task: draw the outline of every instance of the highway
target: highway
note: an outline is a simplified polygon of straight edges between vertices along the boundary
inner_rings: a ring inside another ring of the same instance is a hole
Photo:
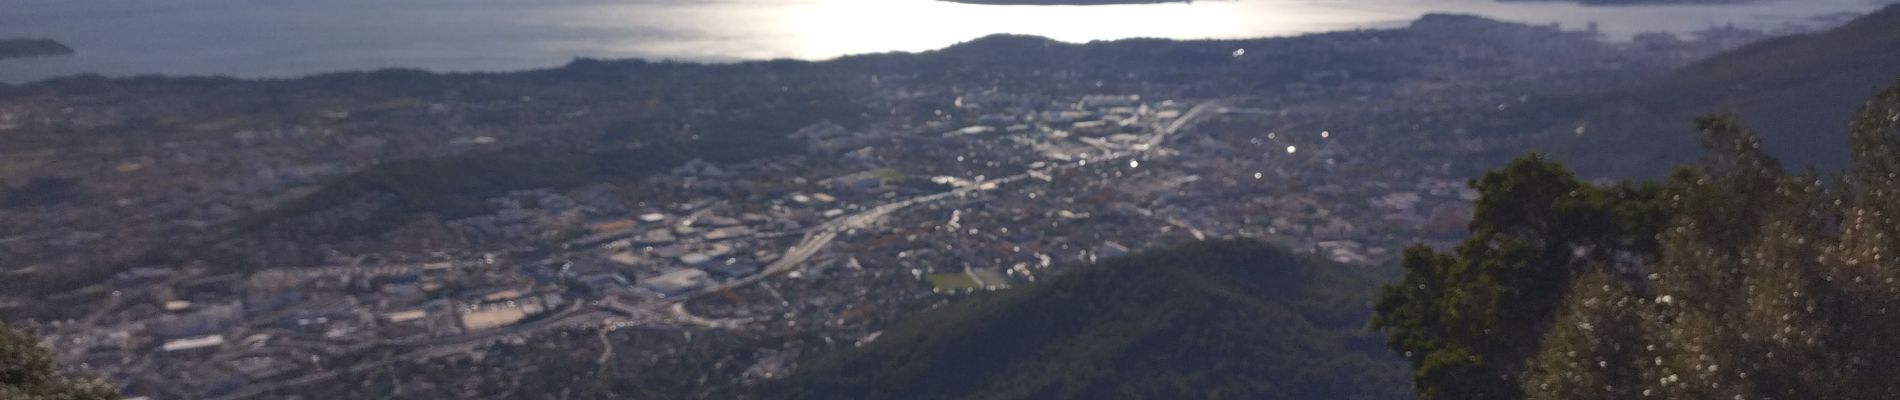
[[[1051,171],[1080,166],[1069,164],[1059,164],[1001,178],[968,184],[949,191],[915,197],[877,206],[861,212],[836,218],[814,228],[797,244],[793,246],[779,259],[766,267],[761,273],[706,288],[693,294],[666,299],[665,302],[680,302],[699,295],[735,289],[797,268],[833,241],[841,231],[868,228],[892,213],[910,206],[997,188],[1004,184],[1015,182],[1039,174],[1046,176]],[[1163,127],[1133,150],[1109,153],[1099,160],[1112,160],[1130,157],[1158,148],[1177,133],[1208,112],[1224,113],[1229,110],[1214,101],[1197,105]]]

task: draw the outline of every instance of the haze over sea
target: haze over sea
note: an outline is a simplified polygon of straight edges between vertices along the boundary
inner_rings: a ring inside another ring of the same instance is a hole
[[[403,67],[442,71],[501,71],[559,66],[576,57],[725,61],[780,58],[823,59],[849,54],[929,50],[994,33],[1031,34],[1072,42],[1142,37],[1182,39],[1245,38],[1397,26],[1428,12],[1464,13],[1535,24],[1560,23],[1565,29],[1581,29],[1593,21],[1610,41],[1653,30],[1685,32],[1726,25],[1773,30],[1792,25],[1813,25],[1816,17],[1871,11],[1879,0],[1767,0],[1748,4],[1590,7],[1566,3],[1500,3],[1489,0],[1249,0],[1109,6],[985,6],[922,0],[13,0],[0,0],[0,38],[26,36],[56,39],[78,50],[73,56],[0,61],[0,82],[16,83],[80,73],[109,75],[170,74],[284,77],[332,71]]]

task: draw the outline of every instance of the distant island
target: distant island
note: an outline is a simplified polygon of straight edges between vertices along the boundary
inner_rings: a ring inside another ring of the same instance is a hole
[[[64,44],[50,39],[32,38],[8,38],[0,40],[0,60],[16,58],[22,58],[67,55],[73,54],[74,50]]]
[[[939,0],[948,2],[969,4],[990,5],[1101,5],[1134,4],[1181,3],[1191,3],[1191,0]]]

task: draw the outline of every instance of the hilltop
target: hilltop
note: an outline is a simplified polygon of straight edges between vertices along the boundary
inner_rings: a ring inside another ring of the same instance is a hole
[[[1374,279],[1363,271],[1307,258],[1252,240],[1201,242],[1109,261],[1030,287],[978,295],[900,321],[869,345],[819,357],[777,386],[762,390],[765,398],[1058,399],[1157,398],[1327,398],[1382,399],[1407,397],[1403,363],[1361,328]]]

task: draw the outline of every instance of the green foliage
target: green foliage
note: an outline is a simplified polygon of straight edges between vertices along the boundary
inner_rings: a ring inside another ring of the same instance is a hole
[[[1812,174],[1789,174],[1761,150],[1755,135],[1724,117],[1700,121],[1709,156],[1703,165],[1679,171],[1670,186],[1672,223],[1662,234],[1663,254],[1637,282],[1605,283],[1602,292],[1581,286],[1573,290],[1571,304],[1615,302],[1623,307],[1577,307],[1558,319],[1558,327],[1612,321],[1620,324],[1614,332],[1552,332],[1540,370],[1530,381],[1536,399],[1577,399],[1598,397],[1557,388],[1595,385],[1599,381],[1615,381],[1629,392],[1668,398],[1791,398],[1836,399],[1893,398],[1900,395],[1900,361],[1888,355],[1900,354],[1900,321],[1890,314],[1900,311],[1900,275],[1890,254],[1900,246],[1900,222],[1895,221],[1896,168],[1900,163],[1900,89],[1898,84],[1863,107],[1851,124],[1854,167],[1838,186],[1825,186]]]
[[[1451,253],[1441,253],[1419,245],[1406,250],[1401,259],[1406,274],[1400,282],[1381,288],[1371,326],[1385,333],[1391,347],[1407,354],[1415,369],[1414,385],[1422,399],[1491,399],[1520,397],[1513,378],[1534,351],[1564,291],[1575,277],[1614,260],[1651,257],[1656,247],[1654,238],[1662,219],[1658,186],[1625,183],[1607,187],[1581,183],[1561,166],[1534,154],[1517,160],[1470,183],[1480,194],[1470,227],[1473,235]]]
[[[97,379],[82,379],[60,375],[56,370],[50,353],[42,346],[38,339],[24,333],[19,332],[0,321],[0,399],[15,400],[107,400],[119,398],[117,392],[111,385]]]
[[[1654,374],[1653,365],[1644,361],[1641,348],[1635,344],[1642,342],[1643,328],[1639,308],[1649,305],[1609,274],[1599,271],[1587,274],[1577,279],[1558,315],[1557,322],[1549,328],[1544,344],[1525,378],[1524,390],[1531,398],[1560,398],[1566,396],[1597,398],[1634,399],[1642,397],[1643,381]]]
[[[861,348],[819,356],[790,378],[757,391],[765,398],[1046,399],[1186,398],[1269,399],[1385,399],[1406,397],[1401,364],[1379,348],[1376,337],[1358,329],[1374,281],[1349,267],[1303,258],[1255,241],[1215,241],[1132,256],[1081,269],[1042,284],[1010,290],[982,293],[897,323],[877,340]]]
[[[1859,399],[1900,397],[1900,358],[1900,295],[1900,272],[1893,255],[1900,243],[1900,84],[1864,105],[1850,124],[1853,168],[1833,186],[1811,173],[1789,173],[1765,150],[1760,138],[1727,115],[1697,120],[1706,154],[1701,164],[1678,169],[1645,205],[1627,204],[1609,215],[1615,224],[1554,224],[1552,230],[1525,230],[1533,240],[1495,241],[1499,221],[1522,229],[1525,221],[1566,221],[1567,209],[1532,182],[1565,182],[1545,168],[1515,162],[1500,173],[1525,179],[1488,176],[1479,183],[1485,195],[1472,227],[1473,238],[1452,255],[1417,247],[1406,254],[1407,278],[1383,291],[1373,324],[1386,332],[1394,349],[1414,352],[1415,383],[1422,398],[1528,398],[1541,399],[1661,398],[1754,398]],[[1653,242],[1613,241],[1623,256],[1589,257],[1590,248],[1575,246],[1569,273],[1522,275],[1525,270],[1549,269],[1554,259],[1540,258],[1535,238],[1590,237],[1570,230],[1639,228],[1656,225]],[[1526,309],[1527,303],[1548,298],[1558,300],[1554,308]],[[1533,343],[1531,354],[1510,353],[1520,343]],[[1535,295],[1559,284],[1561,297]],[[1539,336],[1525,338],[1506,329],[1524,329]]]
[[[926,276],[926,278],[932,285],[935,290],[946,291],[957,291],[978,288],[977,282],[967,274],[962,272],[956,272],[952,273],[942,273]]]

